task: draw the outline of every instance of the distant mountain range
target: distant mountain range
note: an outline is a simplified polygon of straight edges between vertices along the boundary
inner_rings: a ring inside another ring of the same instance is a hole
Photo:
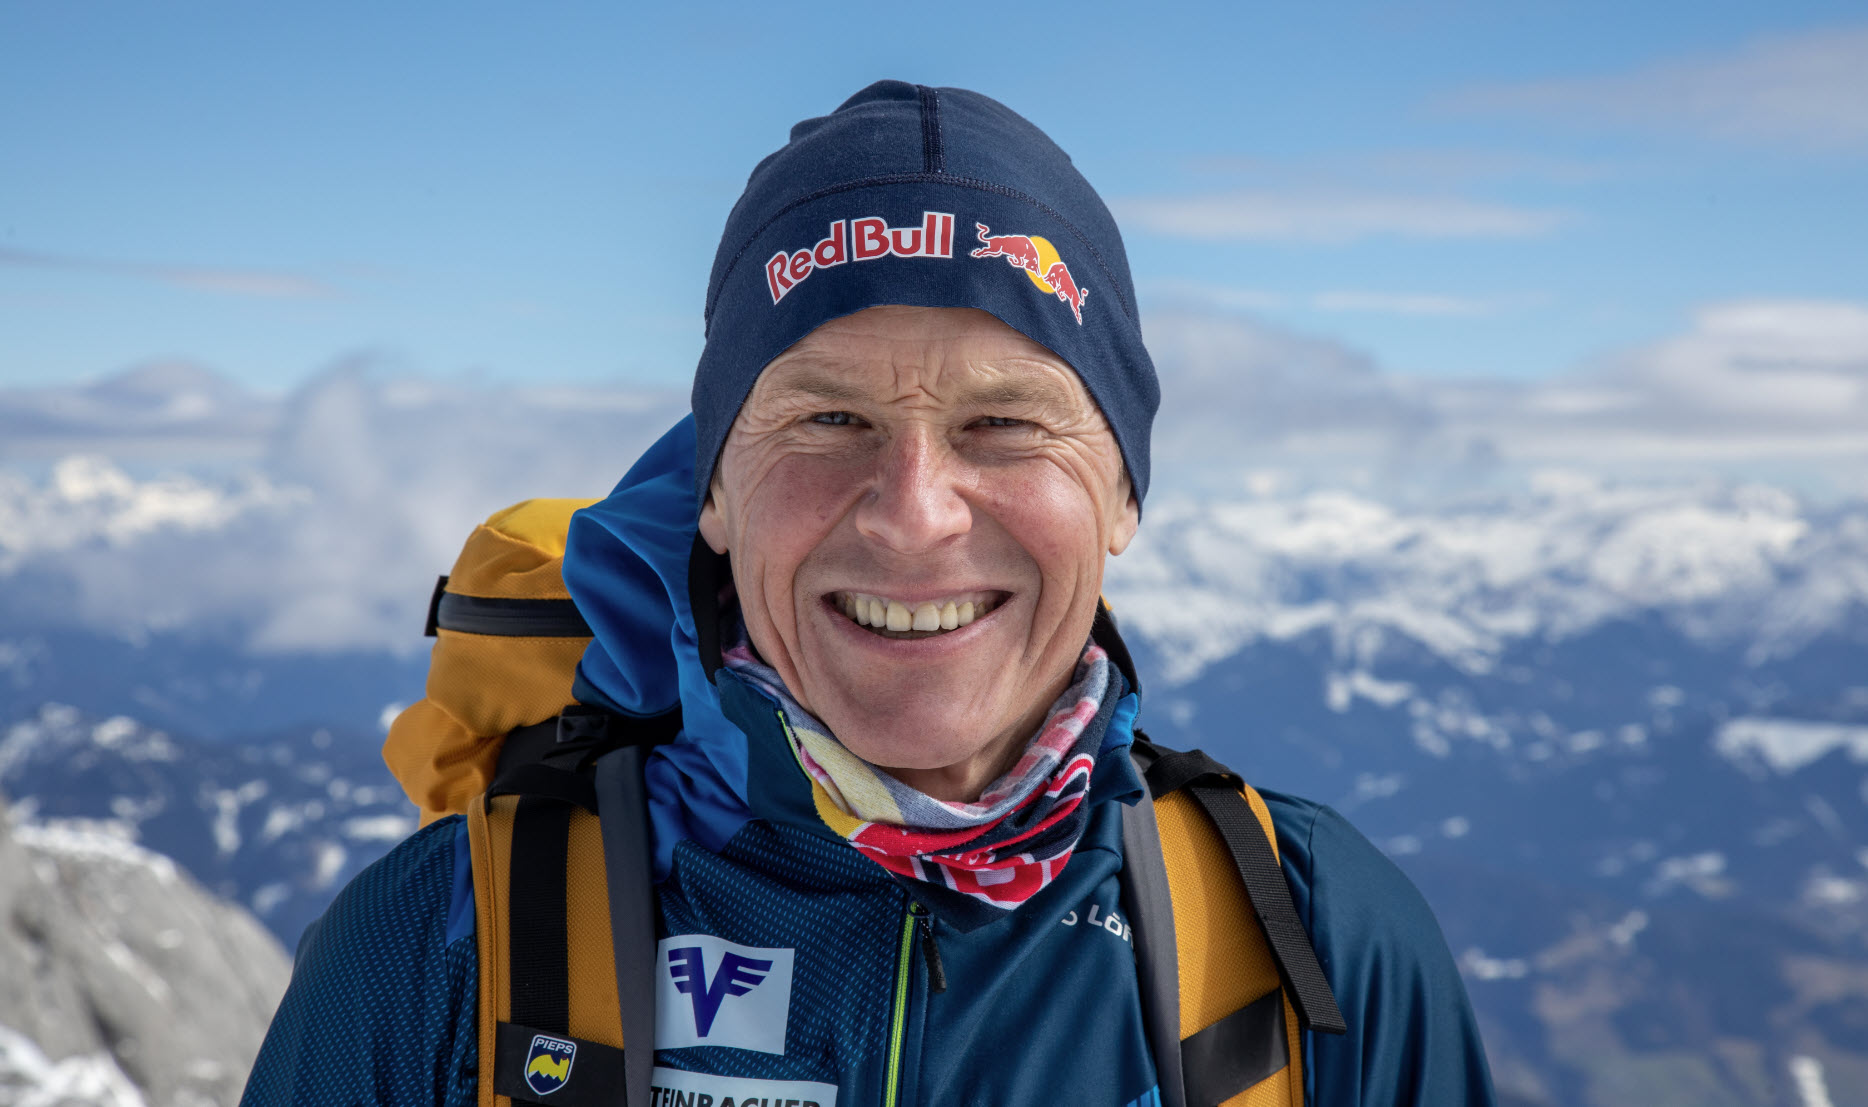
[[[1528,492],[1408,511],[1339,493],[1170,506],[1154,513],[1109,589],[1146,672],[1164,674],[1147,698],[1141,725],[1167,744],[1202,746],[1262,784],[1332,802],[1414,876],[1435,906],[1481,1013],[1500,1084],[1531,1103],[1832,1104],[1868,1102],[1868,510],[1858,503],[1818,510],[1766,487],[1615,488],[1550,478]]]
[[[15,817],[27,825],[75,818],[175,860],[208,889],[251,910],[288,948],[350,878],[417,827],[413,809],[385,769],[369,732],[304,729],[234,742],[205,742],[147,728],[125,715],[98,717],[58,703],[45,703],[35,714],[14,723],[0,736],[0,791],[13,799]]]

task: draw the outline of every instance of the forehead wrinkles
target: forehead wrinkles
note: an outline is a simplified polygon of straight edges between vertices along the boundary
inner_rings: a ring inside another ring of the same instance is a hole
[[[855,357],[844,351],[797,351],[768,368],[756,392],[768,403],[839,404],[877,403],[913,406],[921,404],[1036,407],[1064,414],[1083,415],[1096,409],[1072,370],[1042,360],[1014,354],[995,357],[929,356],[926,350],[876,350],[871,356]]]

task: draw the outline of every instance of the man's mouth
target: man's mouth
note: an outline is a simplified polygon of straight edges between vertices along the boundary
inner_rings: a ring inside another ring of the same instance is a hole
[[[833,592],[827,598],[830,603],[858,625],[884,636],[894,638],[923,638],[932,637],[969,625],[1003,603],[1010,595],[1002,592],[972,592],[911,604],[879,595],[856,592]]]

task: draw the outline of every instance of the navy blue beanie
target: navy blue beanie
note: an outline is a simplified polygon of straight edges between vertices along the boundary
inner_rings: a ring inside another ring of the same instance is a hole
[[[984,309],[1058,355],[1075,370],[1113,428],[1139,504],[1148,486],[1150,430],[1160,397],[1155,371],[1144,345],[1125,252],[1114,219],[1066,154],[1030,122],[990,98],[965,90],[882,81],[857,93],[829,115],[795,125],[788,144],[759,163],[729,218],[712,269],[706,309],[706,341],[691,394],[697,434],[696,491],[703,500],[731,424],[765,365],[824,322],[880,304]]]

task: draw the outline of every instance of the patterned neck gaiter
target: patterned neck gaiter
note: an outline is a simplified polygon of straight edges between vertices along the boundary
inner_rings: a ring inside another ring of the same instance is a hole
[[[820,817],[857,849],[897,876],[957,894],[966,901],[1008,911],[1027,901],[1063,870],[1087,822],[1087,796],[1102,734],[1091,725],[1110,696],[1112,664],[1103,648],[1089,643],[1076,668],[1072,684],[1058,699],[1018,762],[972,803],[939,800],[916,790],[851,752],[794,700],[777,674],[757,657],[742,631],[739,643],[723,655],[727,667],[778,702],[794,756],[814,783]]]

